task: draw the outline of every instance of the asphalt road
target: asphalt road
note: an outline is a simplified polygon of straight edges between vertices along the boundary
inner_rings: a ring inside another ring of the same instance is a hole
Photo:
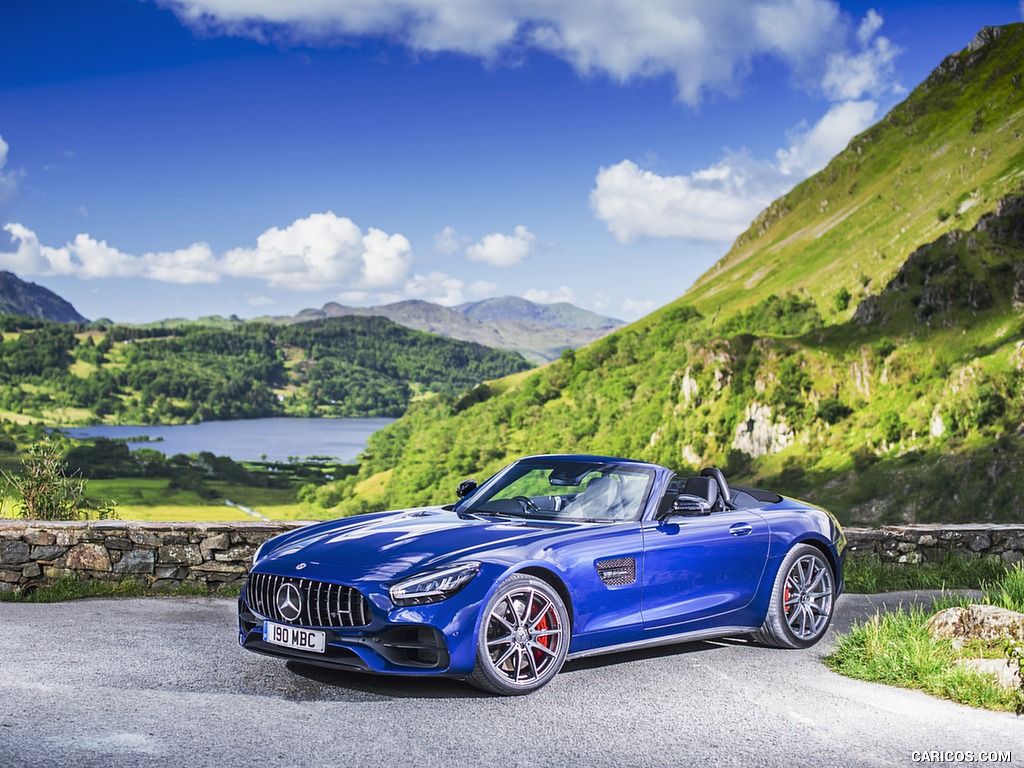
[[[244,652],[237,646],[233,600],[152,598],[137,600],[91,600],[49,605],[0,604],[0,768],[28,766],[249,766],[256,768],[336,766],[686,766],[690,765],[839,766],[913,765],[913,752],[1011,752],[1015,763],[1024,763],[1024,720],[1011,715],[978,711],[916,693],[847,679],[830,672],[820,661],[830,647],[828,640],[807,651],[775,651],[736,641],[698,643],[572,662],[547,688],[527,697],[493,698],[455,681],[382,678],[307,668]],[[888,596],[843,596],[837,606],[836,628],[912,597],[905,593]]]

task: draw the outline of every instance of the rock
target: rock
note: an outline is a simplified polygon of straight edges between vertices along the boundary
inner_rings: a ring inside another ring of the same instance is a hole
[[[31,545],[52,545],[56,542],[56,537],[53,533],[41,531],[31,530],[24,534],[22,540]]]
[[[29,545],[21,541],[13,540],[0,541],[0,564],[9,565],[20,565],[29,560]]]
[[[215,536],[209,537],[203,540],[199,545],[200,551],[204,559],[210,559],[211,552],[218,550],[225,550],[229,549],[231,545],[230,538],[227,533],[222,533]]]
[[[969,549],[974,552],[979,552],[983,550],[987,550],[991,545],[991,537],[987,534],[982,534],[972,538],[968,543]]]
[[[158,559],[160,563],[167,563],[197,565],[203,563],[203,557],[198,546],[191,544],[173,544],[169,545],[161,546],[158,551]]]
[[[925,534],[920,538],[918,543],[920,547],[933,547],[937,545],[937,541],[934,536],[929,534]]]
[[[747,454],[754,458],[782,451],[794,442],[794,436],[792,429],[782,421],[772,424],[772,413],[770,407],[756,403],[749,403],[746,408],[745,419],[737,425],[732,448]]]
[[[983,675],[994,677],[1001,686],[1011,689],[1019,687],[1021,683],[1021,677],[1019,667],[1016,663],[1005,659],[963,659],[956,661],[957,665]]]
[[[130,539],[121,537],[108,537],[104,542],[107,549],[112,550],[126,551],[132,549],[133,545]]]
[[[31,560],[37,560],[48,561],[58,558],[67,551],[67,547],[56,545],[48,546],[33,546],[31,552]]]
[[[968,44],[967,49],[969,53],[975,52],[996,39],[1004,32],[1003,28],[992,26],[983,26],[972,41]]]
[[[56,544],[60,546],[67,547],[73,546],[79,542],[80,535],[80,531],[73,529],[58,530],[55,537],[56,539]]]
[[[1002,553],[1001,557],[1004,563],[1008,566],[1014,565],[1024,560],[1024,554],[1018,551],[1006,551]]]
[[[246,564],[250,563],[255,552],[255,548],[250,546],[236,546],[226,552],[214,554],[214,559],[219,562],[241,562]]]
[[[0,582],[11,583],[16,584],[21,581],[22,575],[22,571],[16,570],[0,569]]]
[[[119,573],[150,574],[154,572],[155,560],[155,554],[153,550],[147,549],[137,549],[126,552],[117,563],[113,566],[113,570]]]
[[[155,568],[155,575],[158,580],[180,580],[185,578],[190,571],[186,568],[182,568],[170,566],[159,566]]]
[[[36,562],[28,562],[22,569],[22,576],[27,579],[35,578],[40,576],[42,571],[40,565]]]
[[[110,559],[106,550],[102,545],[82,543],[76,546],[68,552],[65,558],[65,568],[75,570],[111,571],[111,565]]]
[[[995,606],[972,604],[965,608],[957,607],[946,609],[934,615],[928,622],[927,626],[930,636],[934,639],[951,639],[958,646],[969,640],[994,641],[1009,639],[1024,642],[1024,614]]]
[[[159,540],[157,536],[150,532],[138,529],[130,529],[128,533],[129,539],[136,545],[155,548],[160,544]]]

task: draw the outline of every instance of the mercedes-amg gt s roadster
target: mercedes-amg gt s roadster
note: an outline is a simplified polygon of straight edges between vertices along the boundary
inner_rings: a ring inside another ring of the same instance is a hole
[[[783,648],[805,648],[825,636],[842,586],[846,539],[836,519],[825,509],[763,490],[730,486],[720,470],[708,467],[695,477],[680,477],[662,466],[631,460],[587,455],[542,455],[519,459],[479,486],[472,479],[459,484],[456,504],[362,515],[303,527],[268,540],[258,550],[239,602],[239,643],[248,650],[318,665],[383,674],[449,676],[496,694],[525,694],[550,682],[566,660],[663,644],[736,636]]]

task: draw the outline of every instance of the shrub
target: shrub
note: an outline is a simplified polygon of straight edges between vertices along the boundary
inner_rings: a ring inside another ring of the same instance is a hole
[[[22,469],[18,475],[3,471],[7,486],[5,495],[10,497],[13,490],[20,499],[20,515],[25,518],[43,520],[72,520],[89,517],[89,508],[85,498],[85,480],[78,471],[68,475],[67,466],[61,458],[61,447],[47,436],[41,441],[28,446],[28,455],[22,462]],[[106,504],[95,510],[100,520],[117,517],[115,506],[111,504]]]
[[[904,425],[897,411],[889,410],[883,413],[879,423],[884,439],[890,443],[897,443],[903,435]]]
[[[818,409],[817,416],[828,424],[835,424],[852,414],[853,410],[836,397],[829,397],[820,401]]]
[[[851,299],[851,295],[844,285],[838,290],[834,297],[834,307],[836,312],[840,312],[845,311],[848,307]]]

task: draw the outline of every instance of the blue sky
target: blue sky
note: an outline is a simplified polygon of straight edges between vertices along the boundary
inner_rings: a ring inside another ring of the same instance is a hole
[[[290,0],[4,0],[0,8],[0,266],[59,292],[87,316],[139,322],[178,316],[289,314],[333,300],[362,306],[416,297],[450,304],[510,293],[541,301],[564,300],[630,321],[677,297],[722,254],[766,204],[821,167],[857,133],[879,119],[948,54],[965,46],[981,26],[1022,20],[1019,2],[863,2],[825,0],[430,0]]]

